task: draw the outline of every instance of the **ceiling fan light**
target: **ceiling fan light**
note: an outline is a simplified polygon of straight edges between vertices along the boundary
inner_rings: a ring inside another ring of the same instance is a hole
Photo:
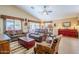
[[[42,13],[45,15],[47,15],[47,13],[45,12]]]

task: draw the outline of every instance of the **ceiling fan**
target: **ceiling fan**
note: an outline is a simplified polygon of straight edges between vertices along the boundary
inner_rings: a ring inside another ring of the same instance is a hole
[[[43,6],[44,10],[41,12],[45,15],[49,15],[49,13],[53,12],[51,10],[49,11],[47,10],[48,6]]]

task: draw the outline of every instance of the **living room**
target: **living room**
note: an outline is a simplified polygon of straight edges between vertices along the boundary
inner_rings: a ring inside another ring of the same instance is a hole
[[[1,5],[0,8],[0,46],[1,46],[0,50],[0,54],[77,54],[79,53],[78,49],[79,51],[79,44],[78,46],[79,40],[78,41],[79,37],[79,19],[78,15],[79,9],[78,10],[79,6],[78,5],[74,6],[74,5],[69,6],[68,4],[67,6],[65,5],[60,6],[54,5],[40,5],[42,6],[36,5],[35,6],[29,5]],[[70,9],[67,9],[68,8]]]

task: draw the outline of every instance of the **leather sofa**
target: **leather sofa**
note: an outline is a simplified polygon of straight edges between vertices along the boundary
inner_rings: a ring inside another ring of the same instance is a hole
[[[48,36],[44,34],[44,35],[37,34],[31,33],[30,32],[29,37],[35,39],[35,41],[40,42],[45,41],[47,37]]]
[[[18,31],[12,30],[8,31],[5,31],[5,34],[8,35],[11,39],[11,41],[15,41],[18,40],[18,37],[26,36],[26,32],[25,34],[22,30],[16,30]]]

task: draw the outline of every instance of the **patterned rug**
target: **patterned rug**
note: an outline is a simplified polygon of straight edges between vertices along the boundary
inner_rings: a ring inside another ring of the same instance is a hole
[[[18,41],[13,41],[15,42],[11,42],[10,45],[10,52],[11,50],[10,54],[33,54],[34,53],[33,49],[34,47],[28,50],[26,49],[28,48],[25,48],[18,43]]]

